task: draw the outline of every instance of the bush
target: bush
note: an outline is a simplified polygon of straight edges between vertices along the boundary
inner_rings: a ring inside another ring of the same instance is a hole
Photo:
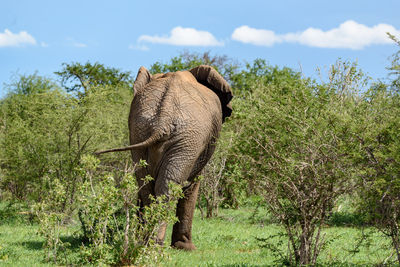
[[[362,76],[353,65],[340,62],[331,69],[329,82],[320,84],[292,75],[290,80],[284,83],[268,83],[266,86],[263,80],[258,81],[250,91],[254,92],[243,102],[242,113],[238,123],[242,125],[235,146],[247,178],[257,189],[258,194],[264,197],[269,210],[284,227],[289,241],[288,262],[298,265],[315,264],[324,243],[321,228],[339,196],[352,191],[354,182],[354,170],[351,159],[354,143],[352,132],[354,122],[352,115],[358,104],[359,99],[357,89]]]
[[[44,78],[36,76],[29,76],[30,82],[17,82],[8,96],[0,103],[0,137],[0,184],[3,190],[10,192],[15,198],[39,202],[48,188],[48,180],[57,179],[65,186],[68,193],[63,207],[66,207],[74,202],[74,198],[77,187],[76,180],[76,168],[79,164],[81,156],[85,153],[91,152],[110,144],[119,145],[127,140],[127,132],[125,126],[132,94],[128,88],[100,87],[95,87],[82,98],[77,99],[67,94],[56,85],[47,80],[46,89],[33,89],[43,85]],[[122,155],[120,163],[111,157],[105,157],[105,162],[112,164],[124,164],[129,155]],[[19,88],[25,85],[30,88]],[[21,81],[28,78],[20,77]]]
[[[233,138],[234,134],[223,130],[218,141],[215,153],[209,162],[205,167],[203,171],[200,185],[198,206],[203,217],[211,218],[212,217],[218,216],[218,208],[223,203],[229,203],[231,207],[235,204],[236,208],[242,200],[241,196],[241,192],[245,192],[245,188],[241,188],[241,183],[234,183],[239,176],[238,173],[231,173],[232,165],[228,165],[231,160],[231,156],[230,152],[232,149]],[[237,171],[239,166],[235,166]],[[205,213],[203,207],[205,207]]]
[[[392,247],[397,258],[398,263],[400,264],[400,232],[399,228],[400,218],[400,133],[400,92],[399,87],[400,67],[400,51],[393,55],[390,68],[388,67],[392,81],[387,85],[380,82],[375,84],[364,94],[362,103],[358,115],[355,119],[359,121],[356,138],[359,144],[355,162],[359,171],[360,193],[363,197],[359,202],[359,210],[364,213],[369,223],[373,224],[380,231],[390,238],[392,243]],[[400,48],[400,42],[393,36],[389,35],[397,44]]]
[[[170,197],[163,196],[153,199],[152,204],[146,207],[143,212],[139,214],[139,208],[136,204],[138,188],[135,178],[131,174],[133,169],[120,170],[116,169],[112,172],[103,172],[99,170],[99,161],[91,156],[84,156],[78,171],[80,181],[76,206],[81,225],[82,243],[80,251],[80,263],[109,264],[120,264],[127,265],[160,262],[164,256],[164,247],[160,246],[155,243],[158,230],[161,222],[172,223],[176,222],[175,211],[178,198],[182,196],[181,189],[176,185],[170,184]],[[36,209],[40,224],[39,234],[46,239],[45,245],[48,260],[52,260],[56,263],[60,261],[60,252],[67,253],[69,244],[61,242],[60,235],[60,230],[66,219],[65,213],[59,212],[66,192],[59,184],[54,184],[53,189],[49,193],[44,201],[39,204]],[[152,181],[149,176],[147,182]],[[71,262],[62,262],[67,265]]]
[[[369,115],[362,118],[362,126],[358,132],[358,138],[360,151],[359,155],[358,166],[360,170],[361,193],[363,197],[360,201],[360,209],[367,217],[368,221],[374,225],[392,240],[393,248],[395,249],[398,261],[400,264],[400,233],[399,229],[400,217],[400,152],[400,96],[398,93],[385,91],[371,91],[366,94],[362,111]]]

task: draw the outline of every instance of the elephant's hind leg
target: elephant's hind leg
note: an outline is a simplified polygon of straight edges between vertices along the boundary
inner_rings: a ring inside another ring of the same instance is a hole
[[[168,182],[174,182],[183,186],[184,197],[178,200],[176,214],[179,221],[173,225],[172,241],[172,246],[180,249],[191,250],[196,249],[192,241],[192,223],[199,187],[199,183],[193,180],[197,176],[206,163],[211,150],[207,149],[202,151],[197,148],[202,148],[205,141],[200,138],[192,138],[187,137],[180,140],[172,146],[169,149],[163,156],[163,160],[159,170],[155,184],[155,192],[156,196],[161,195],[168,195]],[[186,182],[189,185],[185,186]]]
[[[172,236],[171,245],[179,249],[190,250],[195,250],[196,248],[192,241],[192,224],[196,202],[200,183],[195,181],[188,186],[183,189],[184,197],[178,201],[176,215],[178,218],[178,222],[174,223]]]
[[[196,203],[200,184],[200,182],[195,182],[195,178],[199,175],[201,171],[209,160],[215,149],[214,139],[206,148],[201,154],[196,161],[192,169],[188,180],[191,184],[188,186],[183,188],[184,197],[178,201],[176,215],[179,221],[175,224],[173,228],[172,239],[172,246],[182,249],[188,250],[192,250],[197,249],[192,242],[192,224],[194,213]]]

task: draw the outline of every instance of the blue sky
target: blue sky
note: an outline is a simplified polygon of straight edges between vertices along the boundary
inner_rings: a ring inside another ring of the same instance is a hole
[[[211,51],[212,54],[226,55],[241,62],[246,61],[250,62],[256,58],[266,59],[271,65],[286,66],[302,71],[307,76],[315,75],[317,67],[325,69],[339,58],[346,60],[357,61],[360,67],[374,79],[385,78],[387,74],[388,59],[398,48],[385,37],[385,32],[389,31],[400,37],[400,0],[338,0],[334,1],[316,0],[286,0],[274,1],[248,0],[244,1],[228,0],[211,0],[196,1],[184,0],[157,1],[115,0],[110,1],[92,0],[47,0],[1,0],[0,11],[0,98],[6,93],[4,84],[10,83],[14,74],[32,74],[37,70],[38,74],[54,78],[53,72],[61,69],[62,62],[99,62],[108,66],[135,73],[141,65],[148,67],[153,63],[159,61],[165,62],[185,50],[196,52]]]

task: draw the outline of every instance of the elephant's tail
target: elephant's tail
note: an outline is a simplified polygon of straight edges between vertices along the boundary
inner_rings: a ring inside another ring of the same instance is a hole
[[[161,137],[159,134],[154,134],[149,137],[149,138],[142,142],[124,147],[120,148],[108,149],[109,150],[98,151],[93,154],[98,155],[106,153],[113,152],[125,151],[129,150],[142,149],[147,147],[153,144],[162,138]]]

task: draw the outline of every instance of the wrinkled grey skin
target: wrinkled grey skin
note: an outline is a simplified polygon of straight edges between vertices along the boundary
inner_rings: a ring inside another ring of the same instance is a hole
[[[132,102],[129,116],[130,146],[123,148],[107,150],[98,153],[130,150],[134,164],[143,159],[147,161],[148,166],[137,170],[136,175],[139,185],[143,185],[142,178],[149,174],[155,180],[141,189],[139,193],[139,200],[142,207],[150,203],[149,195],[159,196],[168,194],[168,182],[174,182],[183,186],[184,198],[179,200],[176,213],[179,221],[174,225],[171,246],[187,250],[194,250],[191,233],[193,215],[199,187],[199,182],[194,181],[211,157],[215,149],[215,143],[223,122],[226,117],[230,116],[232,111],[229,103],[232,97],[232,93],[228,84],[212,67],[203,65],[188,71],[182,71],[171,73],[151,75],[145,67],[140,68],[134,86],[134,97]],[[160,244],[164,241],[166,224],[161,225],[157,239]]]

